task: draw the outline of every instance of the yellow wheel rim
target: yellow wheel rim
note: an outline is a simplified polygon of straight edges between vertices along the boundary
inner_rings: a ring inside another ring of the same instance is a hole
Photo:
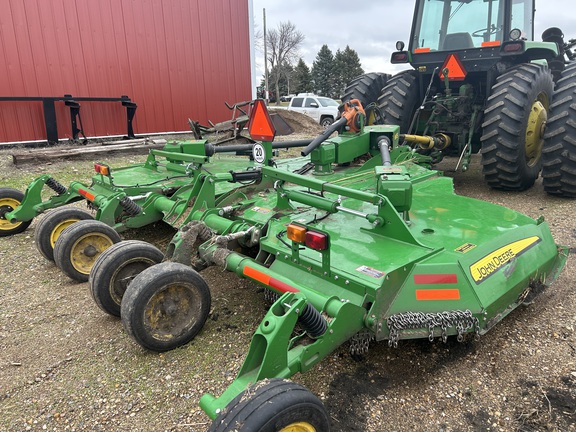
[[[306,422],[296,422],[298,423],[293,423],[281,429],[280,432],[316,432],[316,429],[310,424]]]
[[[70,260],[73,267],[80,273],[85,274],[89,274],[94,263],[100,254],[115,243],[105,234],[93,232],[85,235],[79,238],[72,246],[70,256]]]
[[[9,209],[8,211],[12,211],[20,205],[20,201],[16,199],[12,198],[0,198],[0,208]],[[19,226],[23,222],[12,223],[7,220],[3,217],[0,220],[0,230],[7,231],[11,230]]]
[[[201,313],[201,301],[199,300],[197,291],[188,287],[184,284],[174,283],[156,293],[149,301],[144,312],[145,325],[150,329],[151,333],[156,340],[167,341],[171,340],[178,335],[186,332],[196,324]]]
[[[547,95],[543,93],[541,93],[531,107],[526,130],[525,141],[525,154],[527,165],[531,167],[536,165],[539,161],[541,156],[544,139],[544,133],[548,116],[548,109],[549,103]]]
[[[81,219],[67,219],[57,224],[50,234],[50,243],[53,249],[55,246],[55,244],[57,240],[63,231],[65,229],[74,223],[79,221]]]

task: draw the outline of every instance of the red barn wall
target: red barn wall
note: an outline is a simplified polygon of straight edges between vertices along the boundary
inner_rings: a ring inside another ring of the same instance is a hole
[[[138,106],[133,123],[135,134],[189,130],[187,120],[191,118],[205,124],[229,119],[232,113],[223,105],[251,99],[251,75],[249,29],[249,0],[0,0],[0,96],[62,96],[67,93],[77,97],[119,97],[127,94]],[[0,142],[47,139],[41,102],[0,102]],[[126,134],[126,109],[118,102],[81,102],[81,117],[85,134],[91,136]],[[63,102],[56,102],[59,138],[71,137],[70,112]]]

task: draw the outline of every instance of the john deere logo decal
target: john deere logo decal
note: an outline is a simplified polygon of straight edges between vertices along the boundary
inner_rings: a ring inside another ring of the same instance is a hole
[[[536,236],[531,237],[516,241],[500,248],[487,255],[470,266],[470,270],[472,277],[477,284],[479,284],[499,270],[512,260],[520,255],[541,241],[540,237]]]

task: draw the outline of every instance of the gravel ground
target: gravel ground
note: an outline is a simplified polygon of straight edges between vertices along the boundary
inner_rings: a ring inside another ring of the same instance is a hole
[[[217,395],[231,382],[244,357],[251,335],[265,312],[262,290],[253,284],[213,267],[202,272],[212,290],[213,306],[209,320],[200,335],[187,346],[162,354],[144,351],[125,334],[120,321],[103,313],[93,302],[87,283],[74,283],[37,253],[32,236],[36,222],[24,233],[0,240],[0,430],[15,431],[38,430],[62,431],[159,430],[205,431],[210,422],[197,405],[201,394],[208,392]],[[341,347],[307,374],[293,377],[322,399],[332,417],[333,431],[566,431],[576,430],[576,304],[573,293],[576,280],[575,259],[572,254],[559,280],[528,307],[519,308],[479,340],[463,343],[454,342],[402,341],[395,350],[385,343],[373,344],[366,358],[359,363],[349,358],[347,346]],[[574,221],[575,202],[546,196],[540,183],[525,193],[495,192],[483,185],[477,157],[468,172],[455,175],[455,192],[512,207],[533,217],[544,215],[558,244],[568,245],[575,253],[576,229]],[[7,153],[0,154],[1,184],[23,185],[42,172],[76,172],[78,177],[92,165],[89,161],[57,162],[49,166],[14,168]],[[160,223],[143,231],[125,233],[124,237],[145,239],[162,247],[174,232]],[[443,168],[450,170],[457,161],[449,159]],[[116,161],[118,166],[130,162],[131,157]]]

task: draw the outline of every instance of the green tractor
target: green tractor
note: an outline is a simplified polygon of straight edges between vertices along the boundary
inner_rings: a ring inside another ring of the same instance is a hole
[[[565,43],[561,29],[551,27],[542,34],[542,42],[533,41],[535,0],[417,0],[408,49],[399,41],[391,58],[391,64],[410,64],[413,68],[391,76],[372,73],[356,78],[345,91],[343,100],[358,99],[366,106],[373,105],[373,122],[399,125],[405,140],[438,163],[445,156],[457,156],[456,170],[467,170],[473,153],[480,152],[484,179],[489,186],[496,189],[521,191],[532,186],[542,170],[544,187],[548,193],[576,198],[576,146],[570,138],[570,125],[575,116],[572,109],[573,87],[576,82],[575,68],[568,64],[574,57],[570,49],[576,40]],[[436,136],[434,141],[421,141],[411,134]]]

